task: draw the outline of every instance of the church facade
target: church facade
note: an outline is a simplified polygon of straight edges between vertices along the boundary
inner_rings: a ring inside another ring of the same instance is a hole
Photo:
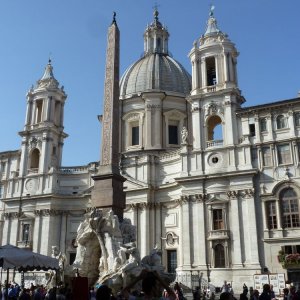
[[[204,34],[194,43],[189,55],[191,62],[191,75],[169,53],[168,44],[169,32],[159,21],[157,10],[153,20],[144,33],[144,55],[126,70],[119,83],[120,129],[120,175],[126,180],[123,185],[126,198],[124,217],[130,218],[137,230],[137,244],[142,256],[147,255],[155,245],[162,249],[162,261],[169,273],[176,273],[177,280],[190,287],[198,286],[199,279],[219,287],[225,279],[239,289],[244,282],[253,287],[253,275],[265,273],[284,273],[290,281],[300,277],[300,264],[289,266],[284,260],[287,254],[300,253],[300,171],[299,166],[300,98],[253,106],[244,106],[245,101],[238,86],[237,62],[238,52],[233,42],[219,28],[211,11]],[[92,207],[91,196],[94,184],[92,178],[98,173],[98,162],[93,162],[85,166],[65,168],[61,166],[63,143],[67,135],[64,131],[63,112],[67,95],[54,76],[50,61],[42,77],[27,95],[27,109],[24,129],[19,134],[22,139],[20,150],[0,152],[1,243],[22,246],[44,254],[50,254],[52,245],[56,245],[67,254],[69,262],[73,261],[76,250],[75,239],[78,226],[86,211]]]

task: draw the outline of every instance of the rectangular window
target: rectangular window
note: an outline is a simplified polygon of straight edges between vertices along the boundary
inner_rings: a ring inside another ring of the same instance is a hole
[[[267,202],[267,206],[268,222],[268,228],[271,229],[277,229],[277,223],[276,206],[276,202],[274,201],[269,201],[271,202]]]
[[[4,173],[5,171],[6,164],[7,163],[3,162],[1,163],[1,167],[0,171]]]
[[[278,164],[287,164],[291,163],[290,147],[289,144],[285,144],[283,145],[279,145],[277,146],[278,156]]]
[[[252,148],[251,151],[251,159],[252,161],[256,161],[258,157],[257,154],[257,148]]]
[[[282,223],[284,228],[289,228],[300,227],[299,212],[298,203],[298,199],[287,199],[283,201],[282,200],[282,205],[283,219]]]
[[[300,253],[300,245],[288,245],[281,247],[284,249],[282,249],[285,255],[286,254],[291,254]]]
[[[286,246],[284,246],[284,253],[287,254],[292,254],[293,252],[292,246],[288,245]]]
[[[295,124],[296,126],[300,126],[300,112],[296,112],[298,113],[295,113]]]
[[[76,252],[72,253],[69,253],[69,264],[72,265],[75,260],[76,256]]]
[[[178,145],[178,126],[174,125],[169,125],[169,144]]]
[[[175,250],[167,250],[167,271],[172,274],[176,273],[177,263],[177,251]]]
[[[224,227],[223,214],[222,209],[214,209],[213,212],[213,230],[219,230],[224,229]]]
[[[266,118],[262,118],[261,120],[260,118],[260,131],[262,132],[266,132],[267,130],[267,122]]]
[[[270,147],[263,147],[262,150],[263,162],[263,166],[272,166],[272,162],[271,151]]]
[[[139,145],[139,126],[135,126],[133,127],[132,128],[132,143],[133,147],[135,145]]]
[[[27,242],[30,240],[30,224],[23,224],[22,233],[22,241]]]
[[[256,135],[255,130],[255,124],[249,124],[250,137],[251,136],[252,137]]]
[[[3,185],[0,185],[0,199],[4,197],[3,196],[4,189]]]

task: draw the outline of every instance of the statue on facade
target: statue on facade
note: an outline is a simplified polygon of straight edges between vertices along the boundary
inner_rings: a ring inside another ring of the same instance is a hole
[[[188,132],[186,127],[184,125],[181,132],[181,143],[182,145],[186,145],[187,144]]]

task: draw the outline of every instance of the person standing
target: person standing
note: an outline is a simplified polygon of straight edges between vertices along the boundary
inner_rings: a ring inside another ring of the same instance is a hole
[[[270,285],[268,284],[264,284],[263,287],[263,291],[259,297],[259,300],[271,300],[270,291]]]

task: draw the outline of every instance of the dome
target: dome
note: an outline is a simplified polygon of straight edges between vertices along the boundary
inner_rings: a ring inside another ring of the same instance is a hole
[[[163,53],[151,53],[146,55],[132,65],[127,69],[122,77],[120,84],[120,96],[122,97],[129,96],[143,92],[150,91],[157,91],[181,93],[181,94],[188,95],[191,90],[191,77],[181,64],[168,55]]]

